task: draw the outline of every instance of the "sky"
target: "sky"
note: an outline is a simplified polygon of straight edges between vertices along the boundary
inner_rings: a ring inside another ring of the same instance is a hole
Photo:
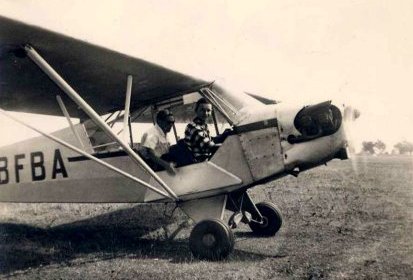
[[[353,127],[356,142],[381,139],[387,144],[389,152],[395,143],[404,140],[413,141],[413,94],[413,1],[346,0],[338,1],[305,0],[273,1],[69,1],[0,0],[0,15],[36,25],[162,65],[169,68],[200,78],[234,84],[247,91],[287,103],[307,105],[327,100],[342,102],[357,107],[362,114]],[[0,127],[9,133],[0,140],[0,146],[34,135],[0,116]],[[45,130],[51,131],[67,125],[66,120],[22,114],[23,118],[34,124],[42,122]]]

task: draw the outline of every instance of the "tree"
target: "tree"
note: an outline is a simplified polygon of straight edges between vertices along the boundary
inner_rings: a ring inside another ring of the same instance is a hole
[[[367,153],[372,155],[375,154],[375,150],[374,149],[375,145],[376,144],[371,141],[363,141],[362,144],[362,151],[363,153]]]
[[[413,151],[413,143],[407,141],[403,141],[394,145],[394,148],[398,150],[399,152],[399,154],[408,154],[412,155]]]
[[[378,139],[374,144],[375,148],[377,149],[380,154],[383,154],[386,148],[386,144],[380,140]]]
[[[373,155],[376,154],[376,153],[381,155],[384,154],[384,153],[386,149],[386,145],[384,142],[379,139],[376,139],[378,140],[374,142],[372,141],[363,141],[362,144],[362,153],[367,154]]]

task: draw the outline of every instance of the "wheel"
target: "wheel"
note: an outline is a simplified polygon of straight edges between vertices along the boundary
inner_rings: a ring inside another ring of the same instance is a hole
[[[262,224],[254,222],[250,222],[249,225],[254,233],[260,236],[274,236],[278,232],[281,227],[282,223],[282,217],[277,207],[272,203],[262,202],[255,205],[263,217],[263,222]]]
[[[206,220],[202,221],[195,226],[192,231],[190,235],[189,242],[189,246],[191,251],[194,256],[199,259],[210,260],[221,260],[225,258],[233,251],[234,245],[234,236],[232,231],[225,223],[220,220],[215,219],[213,220]]]

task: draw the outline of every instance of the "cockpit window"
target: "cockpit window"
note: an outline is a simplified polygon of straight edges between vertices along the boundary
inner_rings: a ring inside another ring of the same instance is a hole
[[[244,92],[237,90],[228,90],[218,85],[214,84],[209,88],[205,88],[200,90],[200,92],[205,98],[209,100],[212,104],[227,120],[231,125],[239,123],[248,114],[249,110],[255,106],[263,106],[260,102],[248,95]]]

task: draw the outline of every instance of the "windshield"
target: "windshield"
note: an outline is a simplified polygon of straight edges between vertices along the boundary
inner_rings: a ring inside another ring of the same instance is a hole
[[[234,89],[230,90],[214,83],[210,88],[205,88],[201,89],[201,94],[213,104],[224,116],[232,125],[240,123],[243,120],[258,106],[264,106],[259,101],[240,90],[236,90]]]

